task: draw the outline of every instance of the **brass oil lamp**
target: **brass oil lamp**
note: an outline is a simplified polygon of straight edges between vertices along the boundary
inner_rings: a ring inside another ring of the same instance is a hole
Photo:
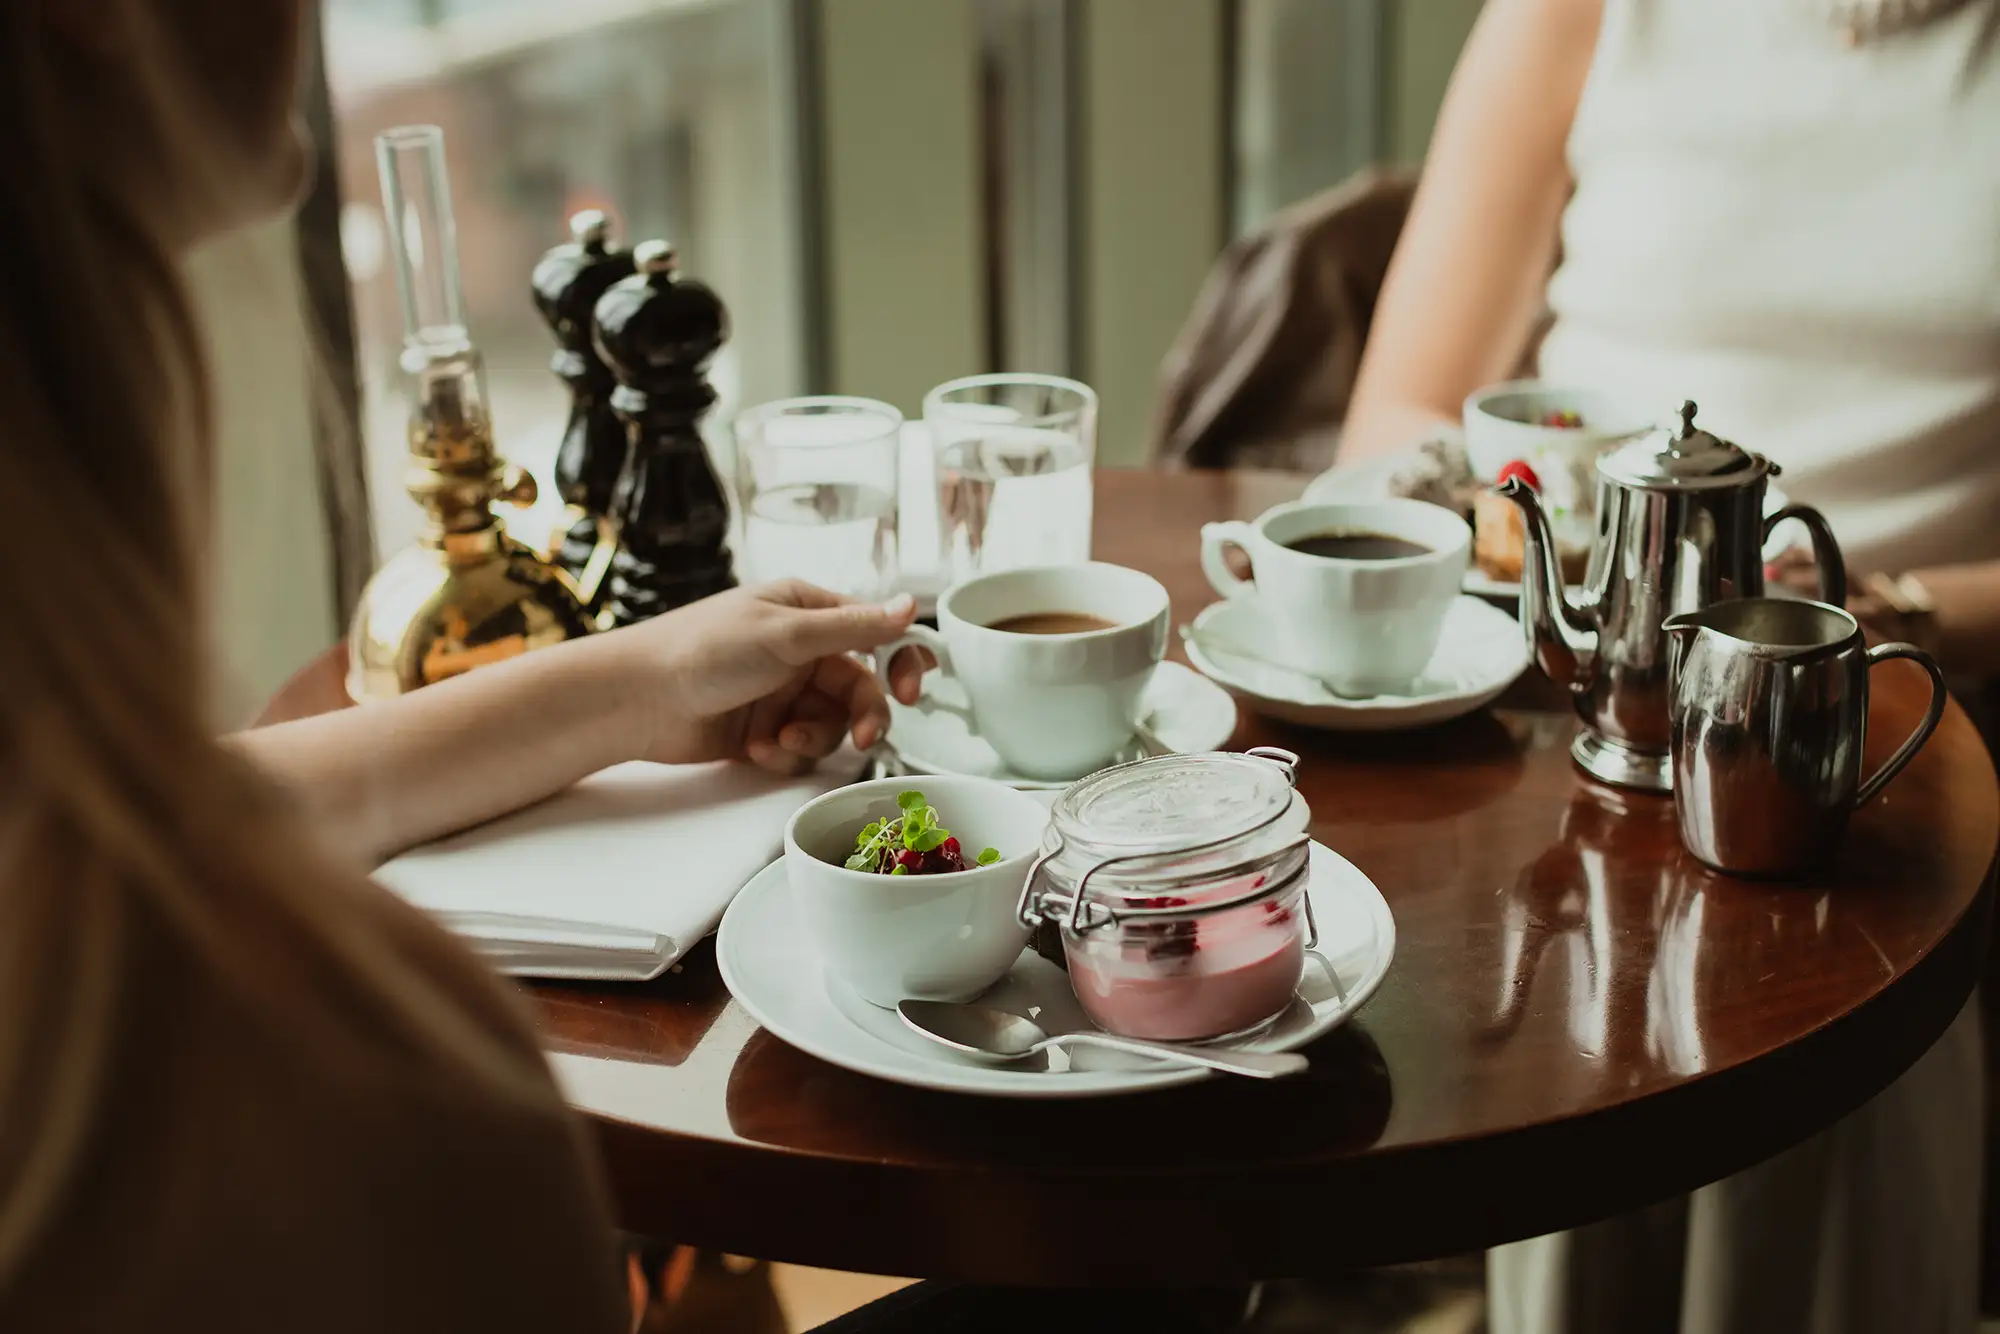
[[[532,505],[537,492],[532,476],[505,463],[495,450],[482,358],[467,332],[441,130],[432,125],[393,128],[375,140],[385,209],[405,327],[401,366],[414,382],[406,486],[428,517],[419,542],[397,553],[376,572],[362,595],[349,636],[348,692],[358,701],[391,697],[536,648],[584,635],[591,627],[570,577],[507,534],[493,504]]]

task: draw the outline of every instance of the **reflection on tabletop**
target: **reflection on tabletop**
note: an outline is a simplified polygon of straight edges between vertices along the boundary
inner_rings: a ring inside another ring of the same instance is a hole
[[[651,983],[531,985],[542,1043],[550,1052],[612,1060],[678,1067],[701,1041],[731,1000],[714,963],[713,938],[702,942],[666,973]]]
[[[1300,777],[1321,822],[1379,825],[1446,821],[1499,803],[1520,784],[1526,772],[1524,754],[1533,747],[1536,730],[1552,726],[1548,715],[1510,710],[1480,712],[1416,731],[1329,733],[1244,715],[1230,749],[1272,744],[1308,756]],[[1412,785],[1420,787],[1426,798],[1419,806],[1408,799]],[[1574,725],[1559,716],[1552,721],[1566,736]],[[1327,840],[1339,852],[1342,844]]]
[[[1510,1043],[1527,1027],[1560,1023],[1568,1044],[1603,1069],[1637,1082],[1641,1072],[1684,1078],[1705,1072],[1712,1060],[1704,1036],[1722,1009],[1763,1003],[1762,984],[1813,976],[1819,969],[1879,954],[1856,913],[1832,890],[1727,878],[1701,865],[1679,845],[1671,802],[1579,781],[1551,845],[1503,892],[1493,1015],[1480,1032],[1485,1043]]]
[[[1388,1122],[1393,1097],[1388,1068],[1361,1018],[1307,1048],[1313,1066],[1306,1075],[1247,1088],[1238,1080],[1215,1080],[1159,1092],[1063,1103],[980,1098],[896,1086],[820,1062],[760,1030],[746,1042],[729,1076],[725,1100],[731,1130],[742,1138],[784,1148],[906,1161],[1014,1163],[1024,1143],[1034,1143],[1037,1157],[1052,1168],[1154,1167],[1164,1162],[1195,1170],[1208,1160],[1227,1164],[1292,1161],[1304,1153],[1335,1158],[1373,1146]],[[1258,1134],[1208,1139],[1193,1130],[1202,1124],[1232,1124],[1241,1119],[1246,1091],[1260,1107]]]

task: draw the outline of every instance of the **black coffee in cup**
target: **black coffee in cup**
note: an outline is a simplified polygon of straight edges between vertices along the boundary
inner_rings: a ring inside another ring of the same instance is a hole
[[[1041,612],[1016,615],[989,623],[987,628],[1016,634],[1056,635],[1094,632],[1118,628],[1118,623],[1104,618],[1083,613],[1061,612]]]
[[[1381,561],[1428,555],[1433,549],[1422,543],[1405,538],[1361,530],[1340,530],[1300,536],[1284,542],[1284,546],[1301,554],[1326,558],[1362,561]]]

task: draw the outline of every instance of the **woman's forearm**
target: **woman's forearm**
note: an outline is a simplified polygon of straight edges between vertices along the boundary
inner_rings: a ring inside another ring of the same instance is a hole
[[[1939,660],[1948,671],[1978,679],[2000,678],[2000,561],[1987,561],[1915,570],[1911,572],[1929,593],[1934,605]]]
[[[304,801],[327,843],[371,868],[397,851],[542,799],[592,773],[641,754],[645,702],[628,698],[630,674],[618,670],[618,657],[631,648],[607,635],[524,655],[398,698],[239,733],[229,743]]]
[[[1420,184],[1378,300],[1342,437],[1340,460],[1346,462],[1395,450],[1458,420],[1464,397],[1486,384],[1505,378],[1517,363],[1540,308],[1570,182],[1564,148],[1595,44],[1601,0],[1488,0],[1464,49],[1443,103]]]
[[[1349,463],[1400,450],[1458,429],[1460,418],[1421,403],[1379,399],[1372,402],[1359,402],[1342,426],[1339,462]]]

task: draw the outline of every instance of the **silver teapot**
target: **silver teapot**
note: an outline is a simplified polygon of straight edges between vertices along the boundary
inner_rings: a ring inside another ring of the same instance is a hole
[[[1516,477],[1497,488],[1523,510],[1525,547],[1519,613],[1535,662],[1556,682],[1566,686],[1585,725],[1571,748],[1575,761],[1592,777],[1620,786],[1667,792],[1672,784],[1668,707],[1670,652],[1665,619],[1722,601],[1763,594],[1764,543],[1778,523],[1795,518],[1807,526],[1818,565],[1821,600],[1838,606],[1845,602],[1844,564],[1831,530],[1817,510],[1795,505],[1765,514],[1766,483],[1780,471],[1771,461],[1694,426],[1695,403],[1683,402],[1677,423],[1639,435],[1596,461],[1596,531],[1579,597],[1565,592],[1554,536],[1536,490]]]

